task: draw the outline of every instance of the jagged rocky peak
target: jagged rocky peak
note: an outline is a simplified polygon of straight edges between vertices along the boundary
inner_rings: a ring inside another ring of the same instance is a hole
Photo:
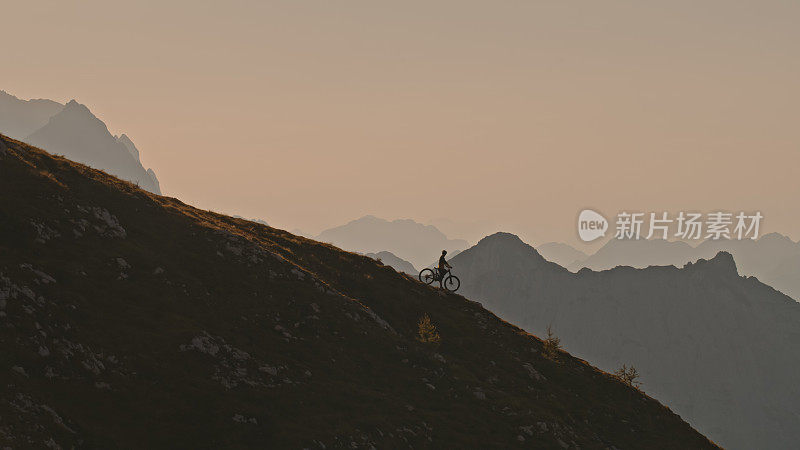
[[[114,136],[109,131],[105,123],[91,112],[87,106],[73,99],[65,104],[43,99],[23,100],[0,90],[0,133],[47,150],[51,152],[61,154],[68,158],[108,172],[128,181],[135,183],[152,192],[160,194],[160,184],[154,172],[141,164],[139,151],[127,135]]]
[[[98,118],[94,115],[86,105],[79,103],[75,99],[68,101],[61,111],[50,119],[51,123],[55,118],[72,117],[83,120],[89,119],[100,123],[103,127],[107,129],[106,125]]]
[[[709,270],[721,275],[734,275],[738,276],[737,266],[732,254],[726,251],[720,251],[712,258],[708,260],[705,259],[701,259],[694,263],[687,263],[685,267],[688,268],[694,267],[696,269]]]
[[[122,143],[125,147],[138,162],[140,159],[140,155],[138,149],[135,145],[125,133],[119,136],[115,136],[118,142]]]
[[[84,105],[73,99],[69,101],[59,113],[52,116],[46,124],[27,137],[25,141],[51,152],[62,154],[68,158],[108,172],[123,179],[134,183],[153,193],[160,194],[160,184],[152,171],[148,171],[141,163],[138,150],[127,136],[113,136],[104,122],[98,118]]]
[[[84,104],[78,103],[75,99],[71,99],[65,106],[64,111],[78,111],[86,113],[91,114],[90,110]]]
[[[42,130],[51,131],[56,128],[60,134],[68,132],[74,135],[92,139],[98,139],[107,134],[109,138],[113,138],[110,133],[105,123],[92,113],[89,108],[73,99],[69,101],[59,113],[51,117],[46,125],[29,136],[25,141],[38,145],[37,138],[43,134],[47,134]]]

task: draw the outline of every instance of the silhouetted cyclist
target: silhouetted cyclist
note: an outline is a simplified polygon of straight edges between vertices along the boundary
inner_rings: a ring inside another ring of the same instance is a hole
[[[440,279],[442,279],[447,272],[449,268],[453,267],[446,261],[445,256],[447,254],[446,250],[442,250],[442,253],[439,259],[438,268],[440,275]]]
[[[428,286],[434,281],[439,281],[441,287],[450,292],[454,292],[458,290],[460,286],[460,279],[451,273],[452,266],[447,261],[445,257],[447,253],[446,250],[443,250],[438,263],[438,267],[430,268],[430,267],[422,269],[419,274],[419,280]]]

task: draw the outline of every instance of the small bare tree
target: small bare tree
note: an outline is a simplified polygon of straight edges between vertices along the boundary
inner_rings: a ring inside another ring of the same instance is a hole
[[[418,323],[418,335],[417,339],[421,342],[426,343],[438,343],[442,340],[435,326],[432,322],[428,314],[426,312],[420,319]]]
[[[642,384],[639,380],[640,376],[637,370],[634,366],[627,367],[624,363],[622,367],[615,371],[613,375],[628,386],[638,389]]]
[[[551,325],[548,325],[547,330],[546,338],[544,339],[543,354],[546,358],[553,360],[557,360],[558,352],[561,347],[560,343],[560,339],[553,333]]]

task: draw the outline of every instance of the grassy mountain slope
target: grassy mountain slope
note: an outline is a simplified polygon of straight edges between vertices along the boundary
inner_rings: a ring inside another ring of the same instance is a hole
[[[0,384],[0,446],[25,447],[54,443],[66,447],[283,447],[298,448],[375,447],[692,448],[714,448],[713,444],[656,401],[563,352],[555,362],[541,357],[542,342],[462,297],[437,291],[368,258],[262,225],[190,207],[173,198],[159,197],[103,173],[0,136]],[[424,344],[415,340],[418,319],[428,313],[442,336],[441,344]]]

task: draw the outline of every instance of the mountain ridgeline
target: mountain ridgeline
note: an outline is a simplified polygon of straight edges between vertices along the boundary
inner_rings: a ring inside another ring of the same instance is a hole
[[[157,196],[101,172],[0,136],[0,383],[0,445],[15,447],[110,447],[451,448],[717,448],[662,404],[563,351],[554,359],[544,358],[542,341],[493,315],[474,302],[424,285],[372,259],[253,222],[196,209],[172,198]],[[427,313],[440,336],[440,343],[417,340],[419,319]]]
[[[547,259],[558,263],[574,272],[586,267],[595,270],[605,270],[620,266],[643,268],[654,265],[672,265],[679,266],[702,259],[709,259],[722,250],[732,254],[742,275],[751,275],[795,299],[800,301],[800,244],[778,233],[769,233],[755,240],[749,239],[738,240],[734,239],[705,240],[695,247],[681,241],[649,240],[625,240],[611,239],[594,254],[577,259],[569,257],[571,247],[565,244],[553,244],[560,247],[560,252],[553,251],[550,243],[536,249]],[[580,252],[573,249],[572,256]]]
[[[741,449],[764,448],[793,449],[800,440],[800,392],[796,375],[800,369],[800,303],[751,277],[739,277],[733,257],[725,251],[679,268],[672,266],[656,266],[643,269],[620,267],[598,273],[586,268],[574,273],[543,258],[537,251],[512,234],[500,233],[487,237],[451,260],[462,281],[460,293],[479,302],[502,318],[538,335],[551,325],[566,350],[599,366],[602,370],[613,371],[624,364],[637,367],[646,392],[666,404],[716,442],[728,448]]]
[[[435,227],[431,225],[424,225],[409,219],[401,219],[390,221],[369,215],[352,221],[346,224],[323,231],[315,239],[330,243],[350,251],[365,253],[377,253],[383,251],[388,251],[417,267],[425,267],[435,261],[440,251],[444,249],[452,255],[468,247],[468,243],[464,240],[458,239],[450,239]]]
[[[549,242],[536,247],[537,252],[549,261],[554,262],[564,267],[569,267],[574,264],[578,264],[589,256],[585,253],[578,250],[567,244],[555,242]]]
[[[153,170],[144,168],[140,160],[139,151],[127,135],[113,136],[103,122],[90,112],[87,107],[73,100],[64,105],[50,100],[22,100],[0,90],[0,132],[11,137],[64,156],[132,182],[153,193],[161,194],[160,184]]]

